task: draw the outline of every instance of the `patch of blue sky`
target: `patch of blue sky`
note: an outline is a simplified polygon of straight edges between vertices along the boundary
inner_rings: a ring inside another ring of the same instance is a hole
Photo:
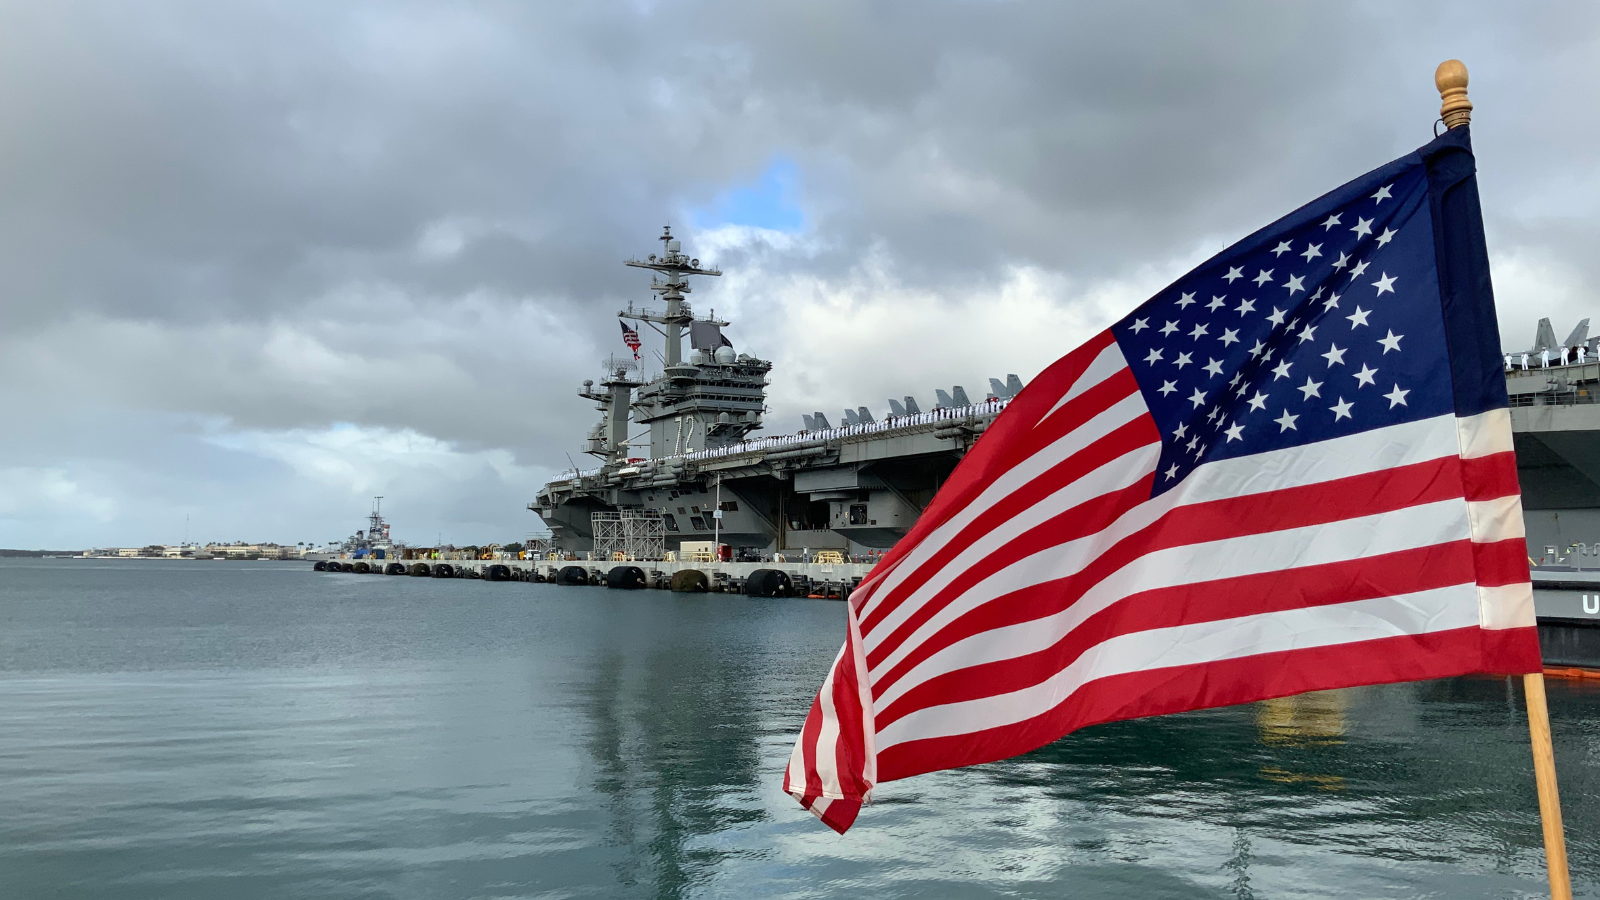
[[[773,160],[754,183],[732,187],[720,193],[712,203],[691,212],[695,225],[700,228],[712,228],[728,225],[738,225],[791,233],[800,231],[804,225],[804,217],[799,205],[798,192],[799,170],[792,161],[781,157]]]

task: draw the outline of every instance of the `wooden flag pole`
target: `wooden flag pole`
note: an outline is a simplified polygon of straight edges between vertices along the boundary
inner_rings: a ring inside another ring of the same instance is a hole
[[[1572,896],[1557,783],[1552,738],[1547,706],[1543,673],[1535,672],[1523,676],[1539,804],[1546,854],[1548,876],[1553,900],[1571,900]]]
[[[1571,900],[1572,895],[1566,853],[1544,679],[1542,672],[1524,674],[1523,679],[1538,797],[1552,900]],[[1467,97],[1468,71],[1461,61],[1452,59],[1441,63],[1436,70],[1435,81],[1442,100],[1440,116],[1447,129],[1469,125],[1473,105]]]

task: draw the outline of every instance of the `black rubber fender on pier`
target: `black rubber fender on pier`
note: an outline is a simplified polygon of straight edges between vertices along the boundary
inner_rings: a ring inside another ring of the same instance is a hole
[[[398,562],[390,562],[384,569],[384,575],[396,576],[408,574],[405,566]]]
[[[485,568],[483,577],[487,580],[494,581],[504,581],[511,580],[512,576],[511,570],[508,566],[501,564],[494,564]]]
[[[707,592],[709,588],[709,582],[705,574],[699,570],[687,569],[673,573],[670,583],[670,590],[677,593],[700,593]]]
[[[371,574],[371,566],[365,562],[358,562],[353,564],[352,571],[356,574]]]
[[[567,566],[560,569],[555,582],[561,585],[590,585],[589,575],[586,569],[581,566]]]
[[[433,577],[442,578],[450,578],[455,576],[454,566],[444,563],[440,563],[432,567]]]
[[[316,571],[323,572],[328,571],[328,565],[326,561],[317,561],[314,563],[313,570]]]
[[[612,589],[634,590],[648,587],[648,583],[643,570],[636,566],[614,566],[606,573],[605,582],[607,588]]]
[[[420,577],[429,577],[432,573],[430,568],[426,563],[418,562],[411,565],[408,571],[408,575]]]
[[[748,576],[745,582],[745,592],[748,597],[788,597],[793,595],[793,587],[789,575],[781,570],[769,569],[757,569]]]

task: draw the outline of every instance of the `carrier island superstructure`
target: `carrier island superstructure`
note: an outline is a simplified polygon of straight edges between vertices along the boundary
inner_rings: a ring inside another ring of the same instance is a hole
[[[578,395],[595,402],[602,419],[589,433],[584,451],[600,459],[599,467],[575,471],[546,485],[530,506],[552,531],[556,548],[577,553],[594,549],[594,514],[628,510],[660,514],[669,550],[686,541],[717,540],[734,548],[761,554],[831,549],[857,554],[889,548],[906,533],[966,451],[1022,385],[1015,375],[991,380],[992,392],[982,401],[971,403],[961,388],[937,392],[938,403],[925,413],[912,397],[890,402],[892,414],[880,422],[864,407],[850,411],[836,428],[821,411],[805,417],[807,429],[779,437],[755,437],[764,425],[766,388],[773,363],[735,350],[722,331],[730,323],[691,309],[692,276],[716,277],[722,273],[687,255],[668,228],[660,238],[664,251],[625,264],[654,272],[650,286],[660,307],[619,311],[619,321],[656,329],[665,339],[660,375],[645,383],[635,361],[613,357],[605,362],[600,382],[584,381]],[[635,454],[629,428],[648,428],[649,458]]]

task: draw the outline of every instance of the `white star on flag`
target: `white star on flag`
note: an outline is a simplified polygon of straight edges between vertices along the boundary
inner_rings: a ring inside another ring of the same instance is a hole
[[[1305,385],[1297,388],[1304,393],[1303,400],[1308,400],[1314,397],[1320,397],[1320,388],[1324,382],[1317,382],[1308,377]]]
[[[1396,383],[1391,393],[1383,396],[1390,401],[1390,408],[1393,409],[1397,405],[1406,405],[1405,396],[1411,392],[1408,390],[1401,390]]]
[[[1358,304],[1353,315],[1344,318],[1352,322],[1351,329],[1360,326],[1364,326],[1369,324],[1367,320],[1371,313],[1361,309]]]
[[[1343,355],[1348,350],[1339,348],[1334,344],[1330,344],[1330,349],[1326,354],[1321,354],[1322,358],[1328,359],[1328,368],[1335,364],[1344,364]]]
[[[1378,370],[1370,368],[1367,364],[1363,363],[1362,369],[1353,375],[1358,380],[1358,389],[1361,387],[1374,384],[1374,376]]]
[[[1280,433],[1290,430],[1297,430],[1295,423],[1299,416],[1297,415],[1292,415],[1285,409],[1280,417],[1274,421],[1280,425]]]
[[[1398,352],[1400,349],[1399,342],[1405,335],[1395,335],[1391,328],[1385,338],[1378,340],[1378,343],[1384,346],[1384,355],[1392,350]]]
[[[1380,279],[1372,284],[1377,288],[1377,295],[1380,296],[1386,292],[1393,292],[1393,285],[1397,279],[1390,276],[1389,277],[1386,272],[1381,274]]]
[[[1350,410],[1353,406],[1353,403],[1347,402],[1341,396],[1334,406],[1330,407],[1329,410],[1335,413],[1335,422],[1342,418],[1351,418]]]
[[[1264,270],[1259,271],[1258,276],[1254,279],[1255,283],[1259,286],[1263,284],[1272,282],[1273,270]]]
[[[1358,215],[1358,223],[1350,229],[1359,237],[1369,236],[1372,232],[1371,226],[1374,220],[1361,218]]]

